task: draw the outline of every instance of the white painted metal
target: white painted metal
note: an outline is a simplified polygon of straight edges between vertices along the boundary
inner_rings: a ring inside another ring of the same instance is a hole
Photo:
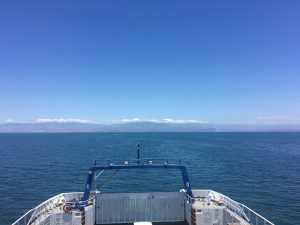
[[[184,203],[185,193],[179,192],[155,192],[153,193],[127,193],[105,194],[100,194],[96,195],[96,224],[123,223],[130,223],[142,221],[153,222],[171,222],[184,221]]]
[[[225,213],[223,214],[227,216],[228,212],[230,217],[234,217],[232,222],[235,222],[234,218],[235,218],[240,221],[240,224],[244,224],[247,225],[251,224],[260,225],[274,225],[273,223],[268,220],[246,206],[237,202],[226,196],[217,192],[210,190],[192,190],[194,197],[187,196],[187,201],[191,204],[197,206],[198,203],[202,201],[206,203],[211,202],[217,203],[219,205],[223,205],[226,209]],[[226,222],[225,220],[223,223]],[[224,221],[224,216],[223,219]]]
[[[237,202],[226,196],[211,190],[193,190],[193,198],[182,192],[139,193],[137,194],[97,194],[95,200],[89,200],[89,205],[85,207],[85,211],[86,225],[94,225],[96,221],[98,224],[107,223],[147,222],[159,222],[182,221],[186,220],[189,225],[192,225],[191,220],[191,209],[193,206],[196,210],[197,224],[212,225],[225,225],[229,224],[252,225],[274,225],[274,224],[246,206]],[[42,203],[29,211],[11,225],[81,225],[81,212],[75,209],[69,213],[65,213],[62,208],[64,204],[71,202],[82,197],[83,192],[75,192],[71,193],[63,193],[53,197]]]
[[[83,193],[81,192],[73,192],[71,193],[63,193],[55,196],[42,203],[36,207],[30,210],[15,222],[11,225],[28,225],[26,224],[35,225],[48,225],[49,223],[49,219],[51,225],[56,223],[62,224],[61,220],[55,218],[50,215],[52,215],[56,214],[63,213],[62,208],[63,205],[68,202],[75,199],[79,199],[81,198]],[[57,218],[59,217],[58,215]]]

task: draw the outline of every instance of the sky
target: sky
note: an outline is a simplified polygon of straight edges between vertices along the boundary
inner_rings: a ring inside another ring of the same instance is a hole
[[[138,118],[144,120],[163,119],[203,121],[210,123],[300,123],[300,0],[275,1],[218,0],[202,1],[151,0],[105,1],[15,1],[4,0],[0,2],[0,123],[11,122],[31,122],[50,119],[63,120],[114,121]]]

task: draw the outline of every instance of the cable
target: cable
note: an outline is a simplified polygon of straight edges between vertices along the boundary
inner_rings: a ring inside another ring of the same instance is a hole
[[[107,180],[103,182],[98,186],[97,185],[97,189],[98,189],[104,185],[112,179],[120,170],[118,170],[112,174]]]

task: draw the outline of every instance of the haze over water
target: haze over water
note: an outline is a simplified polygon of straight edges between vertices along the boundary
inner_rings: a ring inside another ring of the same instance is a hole
[[[250,207],[276,224],[293,225],[300,221],[300,172],[300,133],[126,133],[88,133],[82,134],[0,134],[0,200],[0,225],[10,224],[28,210],[52,196],[62,192],[77,191],[83,191],[88,168],[94,163],[94,159],[98,159],[100,163],[106,159],[127,159],[136,157],[136,146],[139,142],[142,148],[141,155],[146,158],[167,158],[176,160],[180,159],[187,167],[190,177],[192,188],[211,189],[218,191]],[[161,170],[156,172],[152,171],[122,171],[107,185],[103,186],[102,192],[178,191],[182,186],[181,176],[178,171],[169,171]]]

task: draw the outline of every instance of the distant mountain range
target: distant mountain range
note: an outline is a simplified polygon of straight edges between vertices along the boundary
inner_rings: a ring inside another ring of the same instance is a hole
[[[91,123],[69,122],[45,122],[41,123],[35,122],[37,123],[8,123],[0,124],[0,133],[39,133],[72,132],[257,132],[262,131],[266,132],[287,131],[287,132],[300,131],[300,124],[282,124],[278,125],[262,124],[251,124],[241,125],[217,124],[195,123],[170,123],[148,122],[138,122],[116,123],[107,124]]]

